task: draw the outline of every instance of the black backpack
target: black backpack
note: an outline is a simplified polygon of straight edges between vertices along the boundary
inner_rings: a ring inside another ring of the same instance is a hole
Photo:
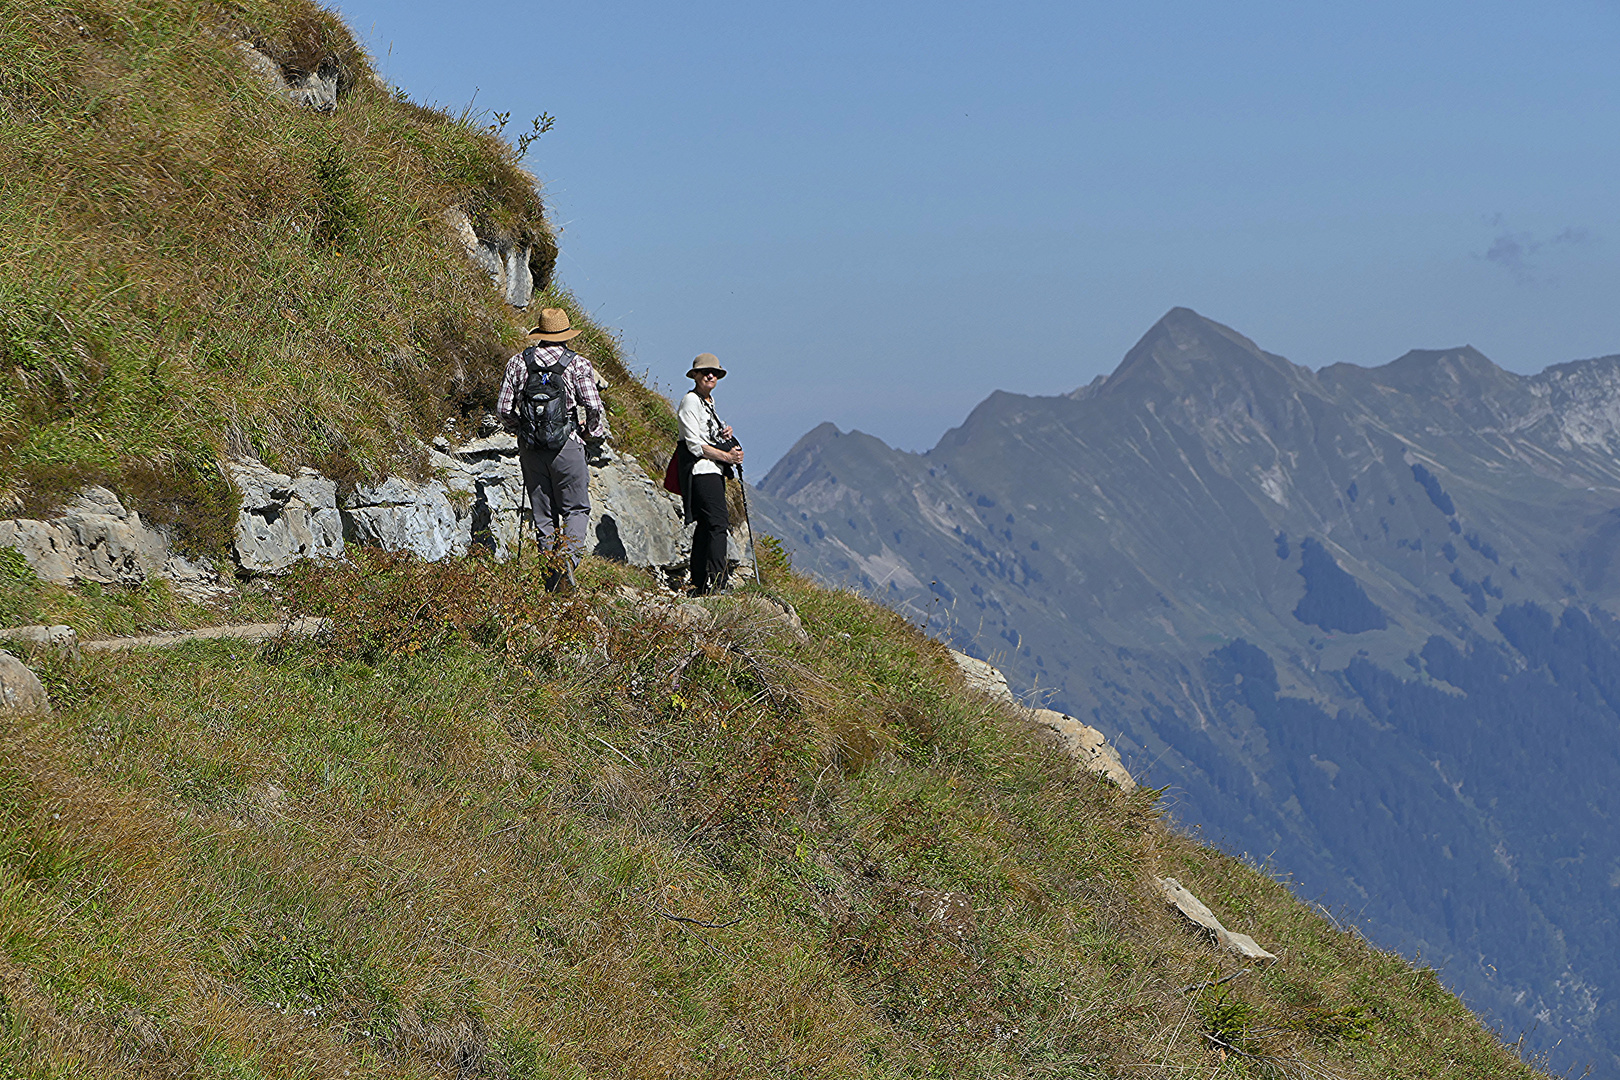
[[[519,421],[517,434],[521,445],[531,449],[559,450],[565,445],[574,425],[574,418],[570,415],[564,385],[565,372],[574,355],[565,349],[559,362],[549,365],[539,365],[535,348],[525,350],[527,378],[520,392],[517,412]]]

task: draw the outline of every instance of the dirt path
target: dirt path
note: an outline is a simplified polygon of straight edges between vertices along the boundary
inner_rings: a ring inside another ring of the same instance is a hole
[[[329,627],[329,620],[307,616],[287,624],[275,623],[238,624],[162,633],[82,642],[80,648],[91,651],[112,651],[134,648],[171,646],[189,641],[226,639],[247,642],[258,642],[275,638],[284,633],[309,637]]]
[[[77,647],[89,651],[115,651],[136,648],[161,648],[199,640],[231,640],[247,642],[258,642],[273,639],[284,633],[301,636],[311,636],[329,627],[329,620],[307,616],[287,624],[277,623],[239,624],[79,642],[70,627],[32,626],[0,630],[0,642],[11,640],[27,643]]]

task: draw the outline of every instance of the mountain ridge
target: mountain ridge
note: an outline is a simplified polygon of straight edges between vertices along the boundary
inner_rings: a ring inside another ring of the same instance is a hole
[[[822,579],[856,586],[975,656],[1001,660],[1014,686],[1103,730],[1150,783],[1178,785],[1184,821],[1201,823],[1241,851],[1279,851],[1304,884],[1342,903],[1373,903],[1375,931],[1411,952],[1460,958],[1452,982],[1487,1011],[1529,1027],[1544,1012],[1543,1039],[1569,1038],[1620,1069],[1603,1039],[1606,1003],[1585,1010],[1558,985],[1606,985],[1608,966],[1546,973],[1547,956],[1574,956],[1559,939],[1607,940],[1608,930],[1565,924],[1595,912],[1601,876],[1577,896],[1538,878],[1496,878],[1536,943],[1507,941],[1481,908],[1468,926],[1422,891],[1478,885],[1503,865],[1541,860],[1533,849],[1494,855],[1498,835],[1533,848],[1534,796],[1466,751],[1470,738],[1522,755],[1521,733],[1560,737],[1531,715],[1504,716],[1505,731],[1480,737],[1460,713],[1435,730],[1398,710],[1440,708],[1457,693],[1488,714],[1486,668],[1532,673],[1512,693],[1556,696],[1575,668],[1537,666],[1504,630],[1532,614],[1614,610],[1620,590],[1613,568],[1620,535],[1620,366],[1612,357],[1568,363],[1528,377],[1506,372],[1472,347],[1413,351],[1382,367],[1301,368],[1189,309],[1173,309],[1143,336],[1112,374],[1068,395],[1041,398],[996,391],[924,455],[890,456],[824,426],[799,443],[759,487],[758,522]],[[1342,821],[1409,812],[1464,839],[1428,877],[1418,869],[1439,856],[1414,838],[1390,837],[1401,871],[1375,870]],[[1548,800],[1593,830],[1596,813],[1556,794]],[[1460,780],[1432,762],[1461,754],[1477,772]],[[1620,771],[1600,739],[1583,767]],[[1461,801],[1471,782],[1501,787]],[[1605,713],[1582,719],[1607,731],[1616,721]],[[1402,810],[1379,800],[1384,783]],[[1375,761],[1341,761],[1353,749]]]

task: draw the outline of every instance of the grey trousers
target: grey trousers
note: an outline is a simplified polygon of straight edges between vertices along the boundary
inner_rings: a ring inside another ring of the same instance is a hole
[[[588,551],[587,541],[590,506],[587,464],[583,445],[571,437],[560,450],[554,451],[524,448],[519,453],[524,485],[530,500],[532,518],[542,550],[546,550],[555,542],[559,528],[572,566]]]

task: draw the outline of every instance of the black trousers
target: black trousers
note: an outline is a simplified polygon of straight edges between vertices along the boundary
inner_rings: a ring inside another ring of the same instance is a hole
[[[726,581],[729,527],[724,476],[716,474],[694,474],[691,478],[691,498],[696,527],[693,539],[690,574],[694,592],[700,595],[723,588]]]

